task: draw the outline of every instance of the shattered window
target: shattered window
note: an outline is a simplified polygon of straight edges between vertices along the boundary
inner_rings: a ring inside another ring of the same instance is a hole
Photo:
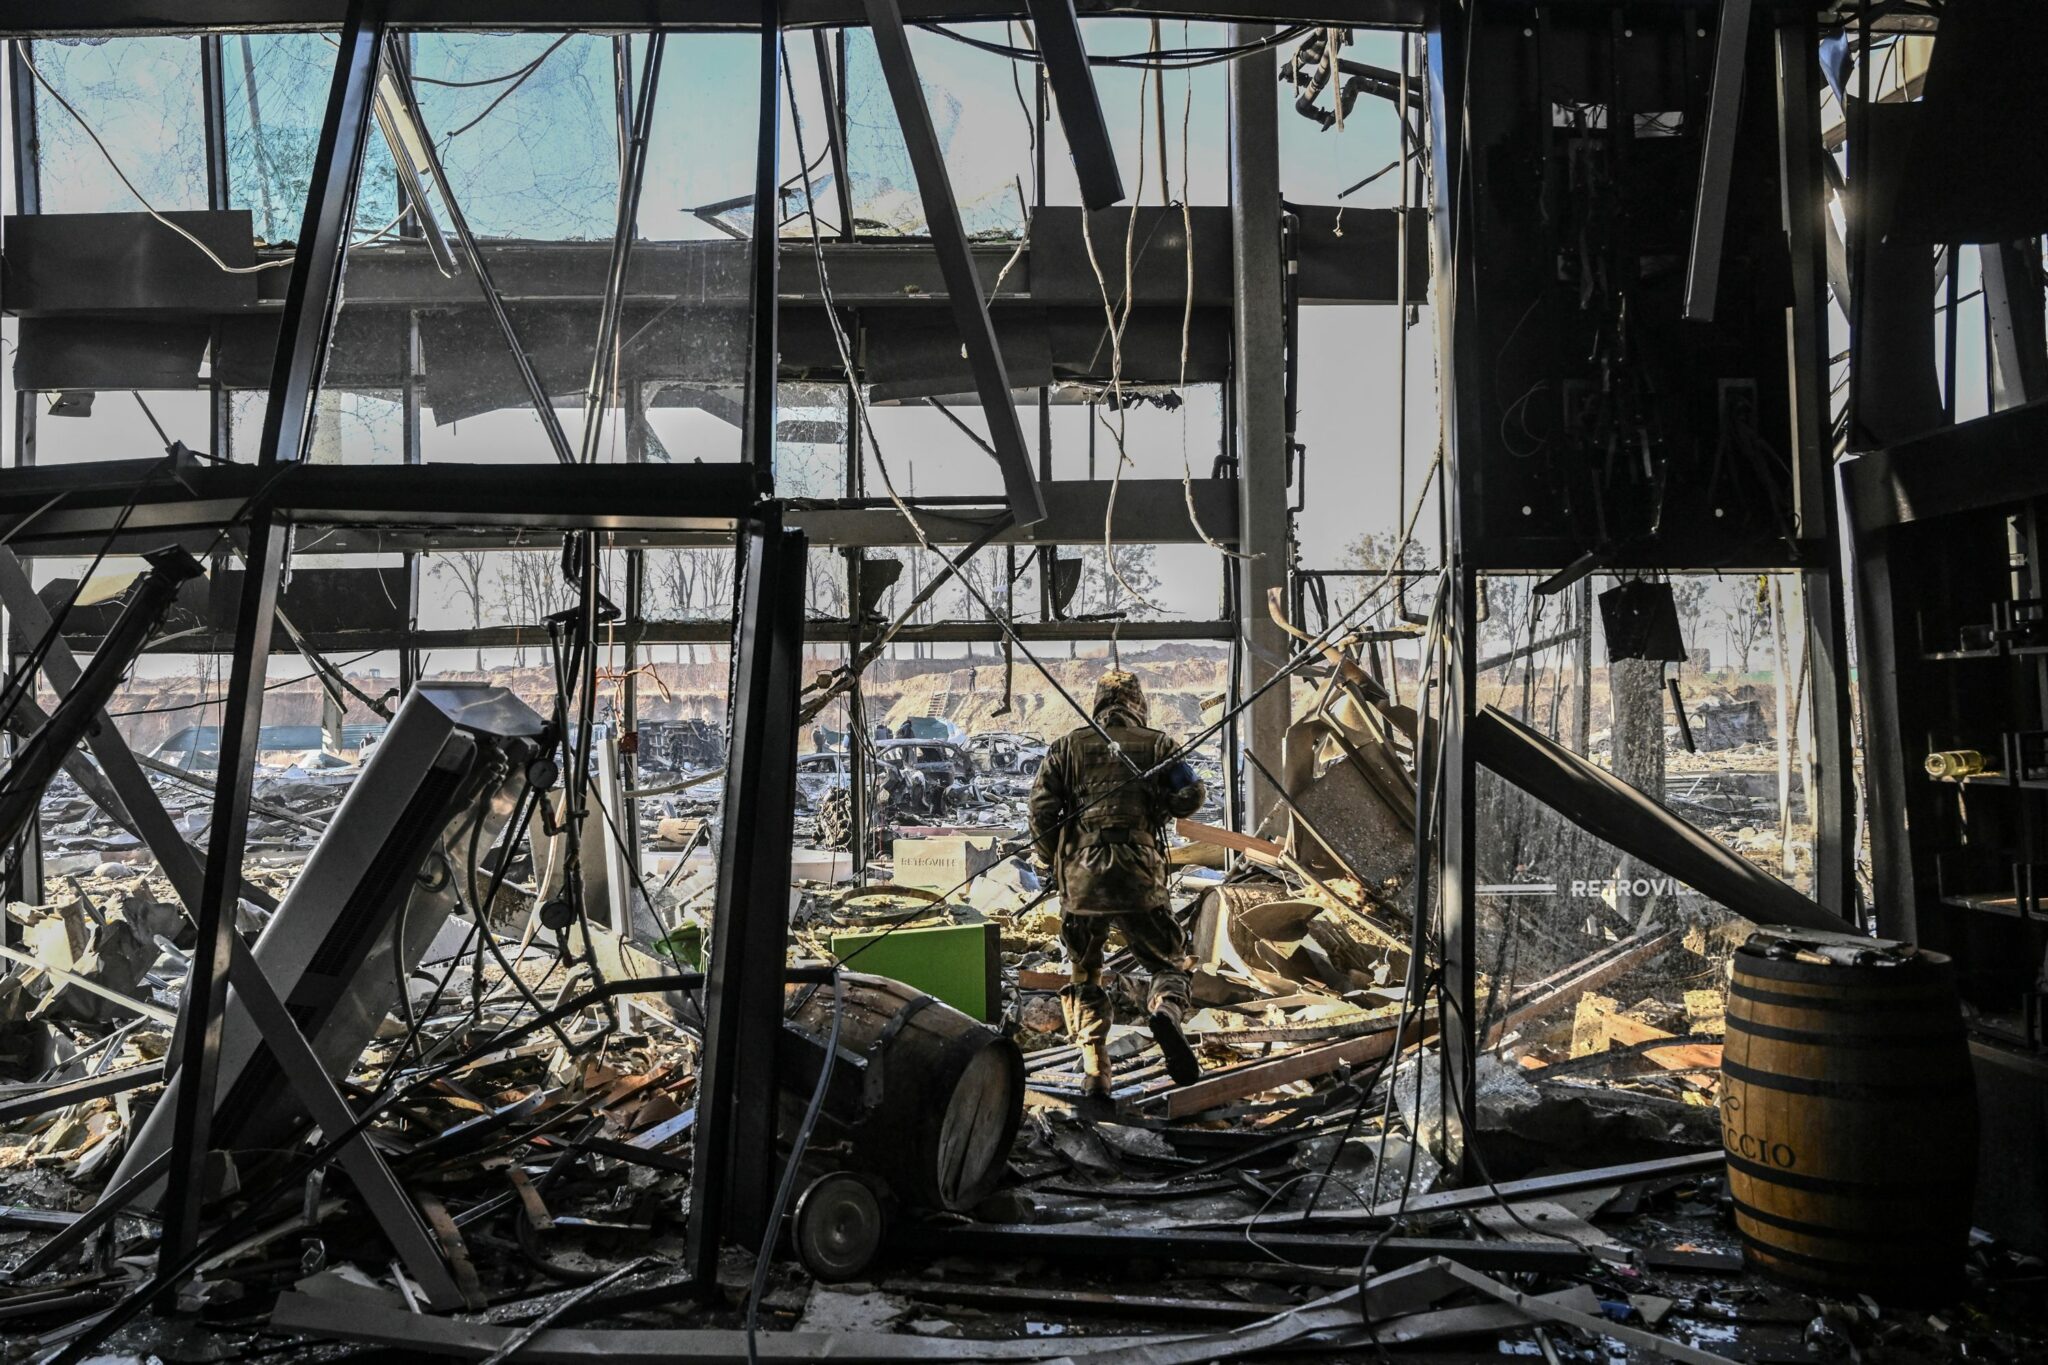
[[[783,384],[779,386],[775,454],[775,480],[779,496],[819,498],[842,497],[848,493],[849,395],[844,384]]]
[[[337,50],[335,36],[325,33],[227,35],[213,41],[220,42],[223,115],[226,136],[227,204],[251,212],[257,239],[277,245],[295,241],[302,227],[300,211],[307,194]],[[364,218],[380,224],[396,215],[388,150],[374,139],[366,154],[365,180],[382,188],[379,197],[364,203]]]
[[[1021,233],[1032,185],[1033,81],[1031,69],[915,28],[908,36],[953,191],[969,237],[1011,238]],[[929,236],[922,199],[870,33],[863,28],[846,32],[846,153],[856,229],[861,235],[911,237]],[[1004,25],[958,25],[960,30],[1004,42]],[[823,132],[806,129],[807,143],[823,144]]]
[[[45,39],[28,46],[36,88],[37,179],[44,213],[141,212],[146,205],[161,210],[204,210],[209,201],[200,39],[189,37]],[[94,134],[112,156],[97,150]]]
[[[44,40],[15,44],[27,90],[4,111],[6,137],[32,151],[20,169],[24,195],[8,228],[10,334],[9,383],[28,398],[20,421],[8,424],[19,455],[40,463],[155,459],[172,443],[224,456],[230,453],[231,404],[269,385],[276,336],[264,313],[286,291],[290,254],[270,245],[294,237],[303,214],[310,146],[298,150],[295,170],[263,181],[268,217],[235,191],[236,155],[221,147],[223,166],[210,170],[204,68],[217,44],[197,36]],[[307,34],[295,75],[323,106],[333,66],[332,41]],[[264,38],[253,59],[259,82],[285,38]],[[278,167],[293,165],[282,142],[273,149]],[[290,122],[292,101],[278,95],[276,110]],[[34,126],[15,123],[26,109]]]
[[[1643,790],[1738,854],[1802,890],[1812,885],[1814,740],[1806,619],[1798,576],[1789,574],[1672,575],[1673,604],[1687,658],[1683,664],[1636,660],[1611,661],[1599,599],[1616,581],[1600,575],[1551,596],[1537,595],[1535,578],[1505,575],[1486,578],[1475,699],[1522,720]],[[1675,678],[1684,713],[1676,713],[1666,683]]]
[[[1036,199],[1037,65],[934,32],[914,28],[908,35],[952,186],[969,236],[1004,238],[1019,234]],[[1129,67],[1091,67],[1124,183],[1136,202],[1226,203],[1224,68],[1214,65],[1156,75]],[[866,30],[854,29],[846,37],[847,154],[856,226],[863,236],[927,236],[922,202],[872,40]],[[1141,55],[1152,47],[1152,25],[1144,20],[1091,18],[1082,24],[1083,41],[1094,54]],[[1056,112],[1047,117],[1044,199],[1051,204],[1077,204],[1079,191]],[[949,24],[948,32],[1000,48],[1027,49],[1023,32],[1016,24]],[[1160,43],[1169,50],[1224,42],[1221,24],[1164,23]],[[823,133],[806,137],[822,146]],[[1162,194],[1162,155],[1167,169]]]
[[[732,460],[740,457],[752,249],[747,221],[754,176],[759,37],[749,34],[496,34],[464,32],[406,34],[403,77],[386,68],[364,177],[323,391],[385,391],[410,381],[419,389],[418,457],[427,462],[523,463]],[[602,307],[621,199],[635,185],[623,303],[609,323]],[[653,82],[652,119],[638,176],[627,177],[634,126]],[[467,224],[482,270],[461,237]]]
[[[1718,1142],[1717,1088],[1730,956],[1756,926],[1656,869],[1620,853],[1491,773],[1482,772],[1479,787],[1478,1001],[1483,1034],[1500,1066],[1481,1086],[1481,1126],[1514,1129],[1538,1098],[1568,1101],[1589,1091],[1639,1097],[1641,1110],[1584,1103],[1543,1112],[1574,1112],[1585,1129],[1571,1141],[1611,1140],[1652,1112],[1675,1140],[1698,1146]],[[1561,998],[1529,987],[1596,956],[1612,960],[1618,970],[1606,983]],[[1554,1143],[1558,1136],[1530,1129],[1525,1138]],[[1539,995],[1548,1002],[1540,1011],[1527,1007]]]

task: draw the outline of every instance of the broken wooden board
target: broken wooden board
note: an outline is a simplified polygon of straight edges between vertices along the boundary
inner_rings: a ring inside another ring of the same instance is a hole
[[[1517,992],[1504,1016],[1488,1032],[1487,1043],[1490,1047],[1509,1032],[1524,1023],[1547,1014],[1580,995],[1612,981],[1678,943],[1680,932],[1647,930],[1605,948]]]
[[[1277,843],[1223,828],[1186,819],[1178,819],[1175,823],[1176,833],[1183,839],[1240,853],[1255,863],[1271,868],[1281,867],[1287,859],[1286,851]]]
[[[1202,1080],[1145,1097],[1146,1107],[1163,1111],[1166,1118],[1181,1118],[1252,1096],[1297,1081],[1317,1078],[1343,1067],[1386,1057],[1394,1050],[1396,1021],[1388,1018],[1372,1032],[1206,1075]],[[1415,1043],[1435,1034],[1436,1021],[1433,1013],[1409,1019],[1403,1043]]]
[[[1622,1046],[1667,1070],[1719,1070],[1723,1048],[1717,1043],[1687,1042],[1662,1029],[1620,1011],[1614,999],[1590,991],[1579,998],[1575,1014],[1571,1050],[1574,1057],[1597,1055]],[[1669,1046],[1653,1046],[1660,1039],[1673,1039]]]

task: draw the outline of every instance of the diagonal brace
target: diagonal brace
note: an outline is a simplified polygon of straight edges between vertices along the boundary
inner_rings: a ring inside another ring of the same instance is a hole
[[[1010,384],[972,258],[963,223],[926,102],[897,0],[863,0],[883,72],[905,141],[935,251],[1004,482],[1009,508],[1019,526],[1035,525],[1046,517],[1045,509],[1017,414]]]
[[[1091,210],[1104,209],[1124,199],[1125,193],[1098,92],[1089,67],[1072,0],[1026,0],[1048,81],[1073,161],[1084,205]]]

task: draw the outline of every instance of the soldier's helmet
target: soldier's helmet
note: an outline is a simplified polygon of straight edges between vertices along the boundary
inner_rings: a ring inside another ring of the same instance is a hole
[[[1119,670],[1112,670],[1104,673],[1098,680],[1093,703],[1093,712],[1099,716],[1106,708],[1116,707],[1131,713],[1139,725],[1146,721],[1148,707],[1140,680],[1135,674]]]

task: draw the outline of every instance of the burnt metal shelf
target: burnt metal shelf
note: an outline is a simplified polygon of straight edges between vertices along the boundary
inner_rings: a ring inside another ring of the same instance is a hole
[[[1940,898],[1941,904],[1957,909],[2021,920],[2035,920],[2041,918],[2023,909],[2019,897],[2011,894],[1977,893],[1945,893]]]

